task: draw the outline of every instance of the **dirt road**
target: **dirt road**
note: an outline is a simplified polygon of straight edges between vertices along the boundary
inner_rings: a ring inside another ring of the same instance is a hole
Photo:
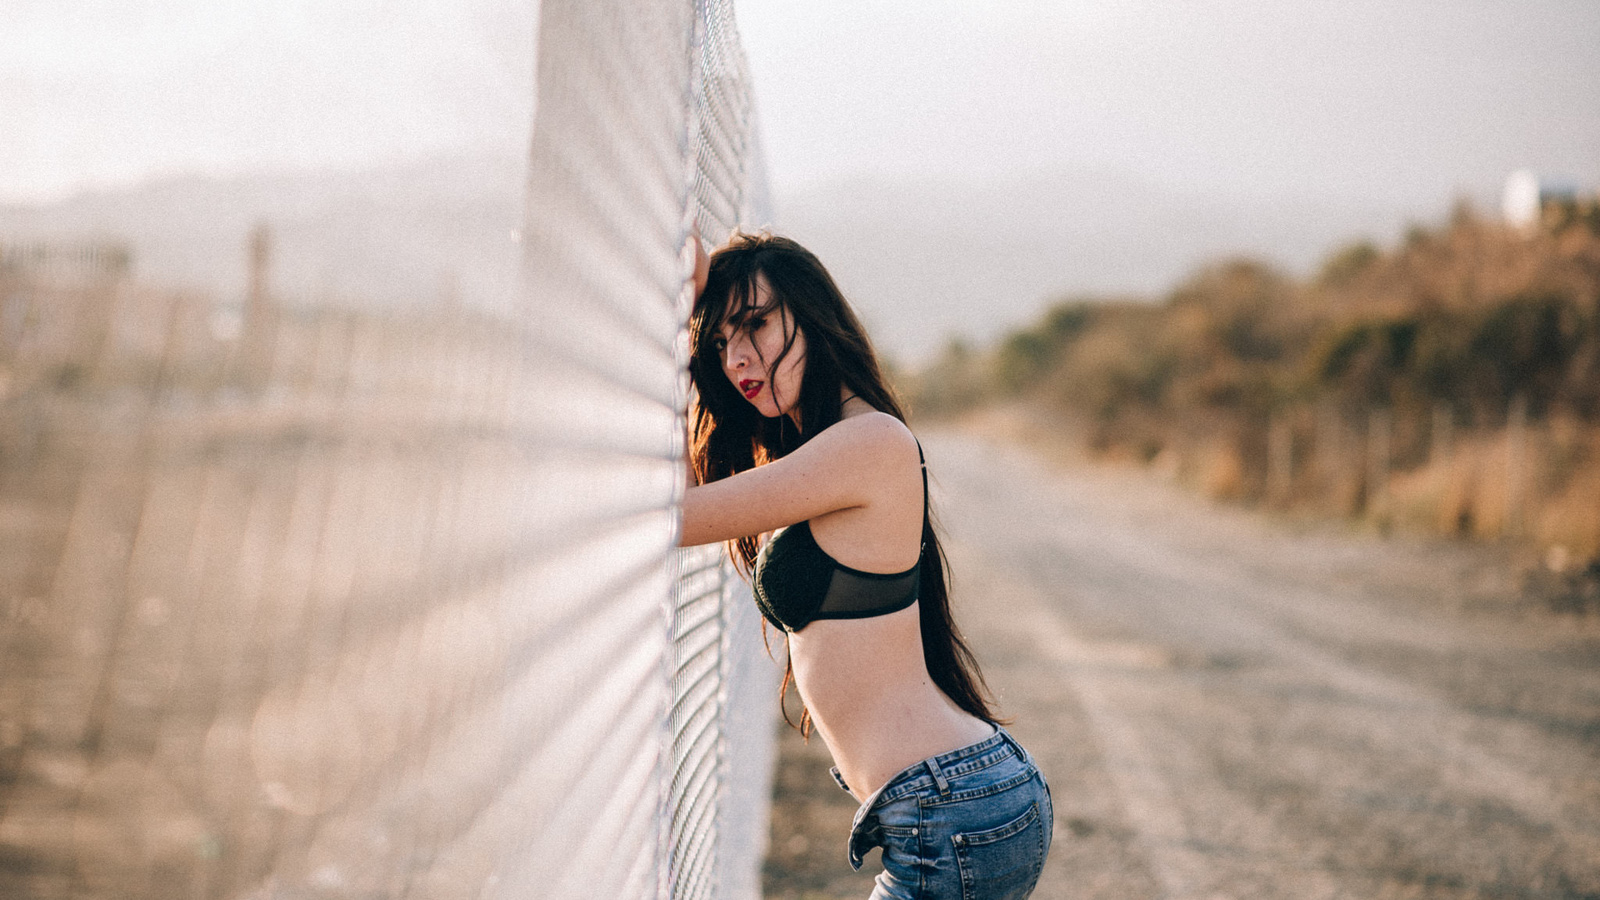
[[[1038,898],[1225,898],[1600,898],[1600,626],[1520,605],[1509,573],[1492,551],[1369,536],[1326,527],[1294,529],[1255,514],[1215,506],[1130,472],[1047,466],[1026,452],[972,437],[947,434],[924,440],[955,574],[958,610],[1020,739],[1034,751],[1054,787],[1057,837]],[[840,849],[852,809],[848,796],[827,790],[823,747],[785,735],[775,802],[767,896],[793,898],[866,897],[870,873],[849,873]]]

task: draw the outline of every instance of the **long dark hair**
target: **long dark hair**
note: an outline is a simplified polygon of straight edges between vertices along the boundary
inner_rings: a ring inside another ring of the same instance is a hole
[[[840,419],[840,396],[845,389],[874,408],[904,421],[905,417],[880,368],[865,331],[828,272],[814,255],[792,240],[771,235],[737,233],[711,256],[708,280],[692,315],[690,374],[698,395],[689,455],[700,484],[708,483],[781,457]],[[925,503],[920,570],[920,629],[925,663],[932,681],[962,709],[987,722],[1000,722],[976,660],[952,618],[948,597],[948,569],[929,508]],[[796,424],[787,414],[768,419],[743,398],[724,373],[718,337],[722,325],[731,317],[776,315],[781,307],[794,324],[776,360],[763,361],[773,372],[794,348],[794,333],[804,335],[805,357]],[[759,545],[753,534],[729,542],[729,553],[745,574],[752,572]],[[765,305],[757,308],[757,275],[763,276],[771,293]],[[794,678],[790,662],[781,687],[780,703]],[[810,712],[802,708],[799,731],[810,734]]]

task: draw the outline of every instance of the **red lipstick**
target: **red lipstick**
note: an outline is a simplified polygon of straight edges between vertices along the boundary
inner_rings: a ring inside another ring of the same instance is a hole
[[[755,379],[744,379],[738,382],[739,388],[747,400],[753,400],[759,393],[765,382]]]

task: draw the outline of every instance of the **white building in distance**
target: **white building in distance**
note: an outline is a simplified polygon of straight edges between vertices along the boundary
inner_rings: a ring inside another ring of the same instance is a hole
[[[1575,202],[1578,194],[1577,186],[1572,180],[1539,175],[1533,171],[1524,169],[1514,172],[1507,178],[1502,199],[1502,210],[1505,221],[1511,226],[1526,229],[1539,222],[1545,205],[1552,202]]]

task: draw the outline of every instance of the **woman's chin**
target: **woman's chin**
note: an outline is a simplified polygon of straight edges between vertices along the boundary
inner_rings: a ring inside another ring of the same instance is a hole
[[[777,408],[775,404],[759,400],[746,400],[762,417],[770,419],[777,418],[785,412]]]

